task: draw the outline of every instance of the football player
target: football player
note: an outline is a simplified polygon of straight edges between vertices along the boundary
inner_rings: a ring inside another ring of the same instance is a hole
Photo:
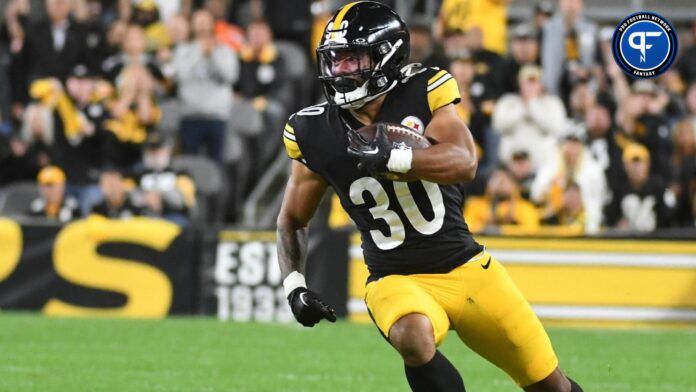
[[[406,377],[413,391],[465,391],[463,381],[455,367],[436,349],[451,328],[467,346],[509,374],[526,391],[578,392],[581,388],[562,373],[547,333],[501,264],[473,239],[461,214],[464,196],[455,184],[474,179],[478,164],[471,132],[459,118],[454,106],[460,98],[456,82],[447,71],[406,64],[409,54],[409,32],[400,17],[389,8],[376,2],[360,1],[343,6],[329,21],[317,52],[319,75],[328,102],[303,109],[291,116],[282,134],[288,155],[294,160],[277,224],[279,261],[286,295],[296,320],[309,328],[323,319],[335,321],[334,310],[306,286],[304,275],[307,246],[307,225],[326,189],[331,186],[361,232],[364,257],[370,273],[366,288],[366,304],[376,326],[404,360]],[[433,145],[423,149],[392,148],[380,125],[373,140],[361,141],[354,131],[366,125],[386,122],[406,124],[431,140]],[[386,179],[385,172],[404,173],[418,181],[396,182]]]

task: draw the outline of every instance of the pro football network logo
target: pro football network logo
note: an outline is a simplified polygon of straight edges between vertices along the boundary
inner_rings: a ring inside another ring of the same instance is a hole
[[[656,13],[644,11],[627,16],[617,27],[613,35],[612,50],[615,61],[627,74],[637,78],[650,78],[655,77],[666,71],[672,64],[676,56],[678,45],[677,36],[673,25],[667,20]]]

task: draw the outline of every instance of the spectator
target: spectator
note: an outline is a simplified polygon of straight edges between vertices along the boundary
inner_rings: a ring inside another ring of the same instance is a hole
[[[103,66],[106,73],[116,86],[116,97],[108,104],[111,117],[106,123],[105,127],[110,133],[105,136],[106,159],[110,164],[122,167],[129,167],[140,161],[142,143],[146,140],[147,133],[161,120],[161,112],[155,101],[155,92],[158,86],[158,82],[164,82],[163,75],[150,55],[145,54],[145,39],[143,31],[140,27],[132,25],[127,28],[123,46],[123,52],[106,60]]]
[[[592,82],[596,87],[597,95],[602,95],[611,96],[611,84],[610,75],[614,70],[624,76],[623,72],[614,61],[612,49],[612,40],[615,29],[615,26],[605,26],[598,29],[598,42],[596,54],[596,62],[592,71]],[[612,67],[616,69],[610,71]]]
[[[120,20],[117,20],[108,26],[106,34],[106,40],[105,55],[107,60],[110,57],[118,55],[121,51],[125,37],[128,28],[128,24],[124,21]],[[104,63],[102,63],[102,71],[107,72],[104,69]]]
[[[478,27],[473,27],[465,32],[466,48],[471,50],[476,63],[476,70],[477,78],[479,78],[491,95],[496,99],[502,94],[503,86],[503,60],[500,54],[494,51],[490,50],[483,46],[483,31]]]
[[[542,219],[546,219],[559,213],[563,205],[563,193],[569,183],[576,183],[580,187],[585,214],[585,232],[589,234],[596,234],[599,230],[602,220],[602,209],[605,203],[606,187],[606,179],[600,165],[593,158],[588,149],[584,148],[585,129],[577,124],[569,123],[563,135],[560,146],[560,154],[553,154],[554,159],[540,168],[531,188],[531,198],[534,203],[544,206],[542,213]]]
[[[66,84],[66,91],[77,111],[77,115],[84,118],[86,130],[85,136],[71,144],[71,149],[67,151],[68,159],[74,163],[69,170],[68,176],[71,178],[69,192],[77,196],[80,201],[81,208],[84,216],[88,213],[92,205],[99,200],[99,189],[97,185],[99,174],[99,170],[103,164],[104,152],[103,148],[105,127],[109,114],[106,104],[106,100],[113,91],[112,85],[98,79],[96,74],[92,73],[91,68],[79,63],[68,78]],[[69,167],[66,162],[65,168]]]
[[[530,157],[535,169],[539,169],[555,157],[557,134],[562,130],[566,120],[566,115],[563,105],[558,97],[544,93],[544,89],[541,82],[542,74],[540,69],[536,66],[525,66],[520,71],[518,77],[520,94],[506,94],[497,102],[493,115],[493,129],[501,135],[499,150],[499,157],[502,162],[508,162],[514,152],[526,152]]]
[[[678,72],[674,69],[670,69],[655,79],[658,87],[658,97],[660,102],[658,106],[662,114],[667,118],[669,123],[672,124],[674,120],[684,117],[687,113],[685,98],[688,85],[684,84]]]
[[[95,134],[99,134],[104,130],[105,122],[109,115],[106,101],[113,93],[113,86],[109,83],[101,79],[87,67],[79,63],[73,70],[66,83],[66,89],[68,95],[76,107],[95,128]],[[100,147],[90,145],[89,149],[93,152],[99,152]],[[101,165],[101,160],[96,157],[92,157],[94,165]]]
[[[182,226],[188,225],[190,211],[195,205],[195,186],[192,179],[185,173],[171,168],[172,142],[153,132],[148,136],[143,157],[144,168],[138,175],[138,189],[142,194],[146,215],[160,217],[174,222]]]
[[[247,25],[247,44],[243,48],[240,54],[241,63],[240,74],[234,89],[244,97],[255,100],[254,106],[262,111],[267,105],[267,100],[272,99],[278,102],[284,107],[288,107],[293,99],[290,86],[283,77],[284,73],[284,62],[273,42],[273,33],[266,21],[258,19]]]
[[[118,43],[120,38],[121,49],[118,53],[107,58],[102,65],[102,71],[107,78],[119,88],[123,82],[123,77],[129,73],[139,72],[142,67],[149,75],[149,76],[163,85],[166,81],[154,57],[146,52],[146,37],[143,29],[136,25],[127,25],[123,27],[123,31],[111,31],[109,40],[110,44],[114,44]],[[137,68],[139,71],[132,71]]]
[[[519,187],[510,173],[503,169],[498,169],[492,173],[487,185],[485,195],[470,197],[466,202],[464,216],[470,230],[475,233],[494,230],[500,225],[502,230],[513,229],[527,233],[532,233],[539,228],[539,215],[534,205],[520,196]]]
[[[171,41],[171,47],[175,47],[188,41],[190,37],[191,31],[191,27],[188,19],[185,15],[181,14],[174,15],[168,20],[166,25],[167,31]]]
[[[158,9],[159,19],[163,21],[168,21],[173,15],[180,14],[190,16],[194,5],[199,5],[203,2],[200,0],[156,0],[156,4]],[[228,1],[233,1],[231,0],[225,0]]]
[[[500,96],[503,86],[503,75],[502,77],[503,63],[502,58],[496,53],[485,49],[481,46],[482,42],[481,30],[475,27],[467,31],[455,30],[446,32],[445,40],[443,44],[446,57],[449,59],[454,59],[462,57],[466,57],[470,54],[474,61],[477,79],[483,84],[489,95],[496,99]]]
[[[524,24],[520,24],[515,27],[512,32],[512,38],[510,52],[504,59],[503,72],[504,78],[503,93],[515,93],[519,91],[517,79],[518,74],[521,67],[527,65],[539,65],[539,48],[536,33],[531,26]]]
[[[587,146],[594,159],[599,163],[607,178],[615,179],[624,175],[623,166],[621,155],[622,152],[616,137],[612,122],[611,110],[606,103],[600,102],[595,102],[587,111],[585,118],[585,123],[587,131]]]
[[[673,144],[674,148],[671,161],[673,173],[673,179],[670,188],[677,198],[677,205],[675,213],[676,225],[683,227],[689,227],[693,225],[694,217],[692,214],[693,193],[696,189],[696,128],[693,122],[687,120],[683,120],[676,124],[673,134]]]
[[[567,98],[568,117],[573,120],[579,122],[583,120],[587,114],[589,108],[594,105],[596,98],[596,94],[594,90],[594,85],[589,78],[589,74],[581,78],[577,79],[570,89],[570,92]]]
[[[181,139],[183,152],[187,154],[198,154],[200,149],[204,147],[208,156],[221,163],[228,117],[233,105],[232,86],[237,79],[239,70],[237,57],[228,47],[216,41],[213,30],[214,26],[213,16],[207,9],[194,12],[192,23],[194,38],[193,42],[181,46],[176,50],[174,64],[178,86],[178,93],[181,103],[182,120],[181,125]]]
[[[7,43],[11,53],[15,54],[20,52],[24,44],[24,40],[26,33],[26,29],[29,24],[29,18],[31,11],[31,3],[27,0],[9,0],[4,11],[4,20],[0,29],[0,42]]]
[[[123,175],[120,170],[113,167],[107,167],[102,171],[99,182],[104,201],[92,207],[92,213],[103,216],[107,218],[116,219],[130,218],[136,216],[142,215],[142,208],[134,203],[125,183]]]
[[[651,161],[651,171],[666,180],[670,179],[672,174],[670,168],[669,160],[671,155],[672,141],[667,119],[664,115],[664,108],[669,99],[666,93],[658,89],[653,82],[646,80],[637,80],[624,96],[617,95],[618,111],[616,115],[618,124],[624,136],[647,147],[650,153]],[[625,83],[625,79],[615,78],[613,83],[617,84],[617,79]],[[616,89],[621,88],[616,85]]]
[[[38,174],[37,181],[41,196],[32,201],[27,212],[29,216],[48,218],[63,223],[79,218],[81,216],[77,200],[70,196],[66,196],[65,191],[65,184],[66,180],[65,173],[59,168],[55,166],[45,166]]]
[[[692,20],[690,32],[692,44],[684,49],[680,56],[676,67],[683,81],[688,85],[696,82],[696,22]]]
[[[247,43],[240,53],[241,64],[239,77],[234,90],[243,98],[235,103],[235,115],[256,120],[248,122],[249,129],[237,129],[244,136],[246,168],[240,170],[240,176],[244,176],[252,181],[243,180],[239,187],[243,194],[255,185],[255,179],[260,177],[265,169],[276,158],[281,147],[281,140],[275,136],[275,130],[282,128],[287,118],[287,108],[295,105],[291,81],[285,75],[285,63],[274,44],[272,31],[267,23],[261,19],[256,19],[247,26]]]
[[[627,146],[623,152],[623,160],[627,176],[626,180],[613,183],[612,189],[612,199],[606,211],[607,221],[609,226],[622,230],[645,232],[651,232],[658,228],[667,227],[673,210],[676,204],[676,200],[674,194],[666,188],[665,184],[659,176],[650,173],[650,154],[647,148],[639,144],[635,143]]]
[[[75,4],[82,4],[84,9],[84,15],[79,21],[84,27],[84,38],[86,46],[86,52],[85,59],[86,63],[89,67],[91,72],[97,72],[101,70],[101,64],[108,57],[105,27],[102,23],[103,8],[101,0],[83,0],[83,2],[75,2]]]
[[[255,15],[252,10],[252,20],[257,19],[263,16],[267,19],[268,25],[278,39],[286,40],[294,42],[305,48],[309,47],[310,32],[312,25],[313,18],[310,10],[311,0],[296,0],[290,2],[286,0],[265,0],[257,2],[262,5]]]
[[[84,65],[77,65],[68,80],[68,92],[57,79],[41,79],[32,83],[30,94],[45,111],[43,121],[32,128],[32,132],[25,133],[27,140],[42,143],[46,146],[51,162],[62,167],[67,172],[68,193],[78,198],[83,213],[89,212],[89,206],[98,199],[98,191],[92,184],[97,178],[97,170],[101,163],[100,141],[94,123],[80,110],[81,106],[86,109],[95,85],[88,75],[88,68]]]
[[[188,43],[190,35],[190,27],[188,18],[180,14],[172,16],[167,22],[166,25],[167,31],[170,38],[170,44],[159,48],[156,55],[157,61],[165,78],[169,80],[176,80],[176,71],[174,63],[174,54],[177,48],[182,45]]]
[[[421,16],[414,18],[409,27],[410,33],[410,63],[420,63],[425,67],[432,67],[447,68],[447,60],[439,51],[433,40],[431,33],[431,25]]]
[[[37,103],[27,105],[23,118],[21,132],[20,130],[21,139],[17,140],[11,136],[10,141],[12,149],[17,157],[29,157],[33,156],[36,158],[28,158],[32,161],[36,163],[36,173],[42,167],[51,164],[50,150],[54,139],[53,130],[53,117],[50,109]]]
[[[559,211],[553,215],[545,218],[542,222],[546,225],[553,225],[565,230],[559,233],[572,234],[583,234],[586,225],[584,209],[581,190],[577,183],[571,182],[566,185],[563,194],[562,206]]]
[[[512,158],[507,164],[507,169],[519,186],[520,192],[520,196],[525,199],[529,200],[530,198],[531,187],[533,183],[536,173],[533,165],[529,157],[529,154],[525,151],[520,151],[512,154]]]
[[[544,85],[549,93],[561,96],[565,103],[572,87],[578,79],[586,78],[594,62],[595,58],[597,26],[583,17],[583,0],[560,0],[558,12],[544,25],[542,48],[542,67],[544,71]]]
[[[466,36],[466,32],[462,30],[448,30],[443,33],[442,43],[445,56],[449,59],[460,57],[462,52],[466,52],[471,53]]]
[[[462,120],[468,124],[478,148],[479,156],[487,163],[496,163],[497,152],[489,150],[493,145],[490,140],[490,127],[491,115],[495,106],[495,99],[494,94],[479,77],[476,73],[476,66],[471,55],[468,51],[461,51],[459,56],[451,61],[448,68],[456,81],[462,98],[460,102],[455,105],[457,112]]]
[[[695,129],[696,127],[696,81],[691,83],[688,88],[686,92],[686,98],[685,98],[687,110],[687,115],[689,120],[692,124]]]
[[[544,26],[554,13],[554,6],[552,0],[536,0],[534,5],[533,22],[533,26],[536,33],[536,38],[539,49],[542,45],[543,39],[543,34]]]
[[[39,155],[34,149],[30,148],[29,144],[22,139],[18,132],[9,127],[3,126],[0,129],[0,186],[16,181],[27,180],[35,178],[41,164],[45,164],[49,162],[48,155]]]
[[[165,26],[161,21],[158,3],[154,0],[135,0],[133,4],[131,19],[131,23],[140,26],[143,30],[145,35],[146,49],[148,53],[155,53],[160,49],[170,45],[170,37]],[[172,0],[170,3],[174,3]]]
[[[445,32],[455,30],[467,31],[473,28],[478,29],[483,38],[482,46],[487,50],[501,54],[507,52],[507,7],[510,0],[444,0],[441,7],[438,21],[436,25],[436,38],[441,39]]]
[[[241,50],[244,43],[244,30],[237,25],[230,23],[226,20],[226,16],[228,13],[229,3],[225,0],[207,0],[205,3],[205,8],[212,13],[215,20],[214,32],[218,42],[222,43],[226,45],[235,52],[239,52]]]
[[[48,19],[40,21],[28,27],[21,52],[17,53],[13,61],[13,65],[18,82],[15,87],[21,89],[13,91],[13,100],[17,101],[26,102],[29,83],[41,78],[54,77],[64,81],[76,64],[86,62],[87,48],[84,38],[86,34],[83,26],[69,18],[72,8],[72,0],[45,0]]]

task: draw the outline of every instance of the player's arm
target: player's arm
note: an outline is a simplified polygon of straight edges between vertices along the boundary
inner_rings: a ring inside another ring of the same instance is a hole
[[[439,184],[451,184],[474,180],[478,163],[473,136],[468,128],[457,114],[454,105],[448,104],[434,111],[433,116],[425,131],[425,136],[437,142],[433,146],[423,149],[413,150],[411,167],[408,173],[422,179]]]
[[[429,78],[425,92],[432,117],[424,132],[425,136],[433,140],[433,145],[427,148],[417,150],[398,148],[393,149],[385,133],[385,126],[379,124],[374,138],[371,142],[363,143],[357,148],[349,148],[348,152],[360,161],[359,166],[378,176],[387,171],[398,173],[407,173],[411,176],[441,184],[454,184],[472,180],[475,176],[478,163],[473,137],[467,127],[457,114],[454,104],[461,100],[456,81],[446,70],[440,70]]]
[[[359,161],[358,168],[365,169],[373,175],[380,176],[387,172],[403,173],[432,182],[442,184],[454,184],[472,180],[477,170],[477,160],[473,138],[468,128],[459,118],[453,105],[447,104],[435,110],[425,133],[433,142],[433,145],[425,149],[393,148],[386,134],[386,123],[378,123],[375,138],[371,141],[361,141],[359,136],[348,137],[359,146],[348,146],[348,153]]]
[[[312,326],[324,318],[332,322],[336,320],[333,309],[322,302],[317,294],[307,289],[304,274],[307,254],[308,232],[308,222],[314,214],[327,188],[326,182],[318,175],[302,164],[297,161],[293,161],[291,175],[286,188],[283,201],[277,222],[277,237],[278,259],[281,271],[285,293],[296,319],[305,326]]]

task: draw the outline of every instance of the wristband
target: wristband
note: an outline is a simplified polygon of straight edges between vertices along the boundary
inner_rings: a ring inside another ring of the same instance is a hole
[[[408,172],[411,168],[413,156],[413,152],[411,148],[405,149],[392,149],[390,155],[389,159],[387,163],[387,167],[389,171],[397,173],[404,173]]]
[[[301,287],[306,288],[306,283],[305,278],[302,274],[297,271],[292,271],[283,281],[283,285],[286,298],[288,297],[291,292],[297,288]]]

